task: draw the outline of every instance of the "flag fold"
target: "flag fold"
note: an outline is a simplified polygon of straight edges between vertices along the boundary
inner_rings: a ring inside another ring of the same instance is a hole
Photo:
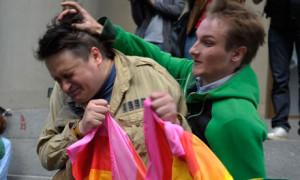
[[[67,152],[70,158],[72,165],[73,175],[77,180],[88,179],[92,180],[97,179],[130,180],[173,180],[177,179],[194,180],[229,180],[233,179],[227,170],[221,162],[207,146],[199,139],[191,133],[186,131],[180,126],[167,121],[162,120],[151,110],[151,101],[149,98],[144,101],[144,117],[143,121],[144,127],[144,133],[146,146],[149,157],[149,165],[147,170],[127,135],[108,113],[101,127],[96,128],[82,139],[73,144],[67,148]]]

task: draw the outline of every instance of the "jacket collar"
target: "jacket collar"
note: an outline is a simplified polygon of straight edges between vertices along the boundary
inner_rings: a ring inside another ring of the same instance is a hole
[[[110,102],[111,107],[111,111],[110,112],[113,117],[116,112],[116,111],[121,104],[122,98],[125,92],[129,89],[130,83],[130,81],[135,73],[136,69],[134,65],[125,55],[120,52],[116,50],[116,54],[114,59],[115,63],[116,73],[116,77],[112,94],[111,99],[111,104]]]

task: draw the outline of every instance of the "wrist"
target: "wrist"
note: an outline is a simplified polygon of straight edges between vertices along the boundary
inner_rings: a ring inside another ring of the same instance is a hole
[[[71,129],[74,135],[77,139],[79,139],[83,138],[83,136],[80,130],[79,125],[81,121],[82,120],[80,120],[76,121],[72,126]]]
[[[183,118],[181,114],[177,113],[176,120],[175,119],[175,124],[182,125],[182,122]]]
[[[97,23],[95,30],[95,34],[97,35],[101,35],[103,30],[103,26]]]
[[[83,123],[81,119],[79,123],[78,122],[78,127],[80,134],[84,136],[86,133],[84,133],[84,128],[82,123]]]
[[[99,36],[100,39],[102,40],[109,41],[107,40],[112,40],[116,39],[116,38],[118,34],[118,27],[113,25],[109,20],[107,17],[103,17],[98,20],[98,23],[103,26],[102,29],[102,31],[100,35]]]

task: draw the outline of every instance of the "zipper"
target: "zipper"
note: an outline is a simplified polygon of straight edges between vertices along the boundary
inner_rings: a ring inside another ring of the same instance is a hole
[[[184,94],[186,99],[188,99],[189,96],[187,96],[187,85],[189,81],[191,74],[190,72],[186,80],[184,87]],[[190,94],[189,93],[189,95],[190,95]]]
[[[199,113],[189,116],[185,119],[187,119],[187,121],[191,118],[201,115],[204,109],[205,101],[211,96],[208,94],[204,97],[201,109]],[[188,102],[188,98],[192,95],[196,93],[194,92],[192,93],[190,93],[187,99],[187,103]]]

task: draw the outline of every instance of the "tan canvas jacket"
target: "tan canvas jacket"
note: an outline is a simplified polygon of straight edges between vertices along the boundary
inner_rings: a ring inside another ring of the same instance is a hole
[[[155,91],[168,91],[172,96],[177,105],[177,109],[180,114],[185,116],[187,112],[186,104],[183,93],[180,86],[164,68],[149,58],[145,58],[132,56],[126,56],[117,51],[115,57],[116,77],[110,102],[111,108],[110,113],[127,134],[132,142],[137,151],[146,165],[148,165],[148,156],[146,150],[144,139],[143,124],[143,106],[142,101]],[[66,148],[77,140],[70,128],[73,123],[81,118],[71,111],[67,103],[73,100],[64,93],[56,82],[50,100],[50,112],[48,116],[39,139],[37,147],[37,152],[41,161],[42,166],[48,170],[53,170],[60,169],[53,179],[73,179],[72,175],[71,164],[67,155]],[[190,129],[184,118],[182,122],[183,129],[190,131]],[[86,104],[82,104],[76,103],[76,106],[85,108]]]

